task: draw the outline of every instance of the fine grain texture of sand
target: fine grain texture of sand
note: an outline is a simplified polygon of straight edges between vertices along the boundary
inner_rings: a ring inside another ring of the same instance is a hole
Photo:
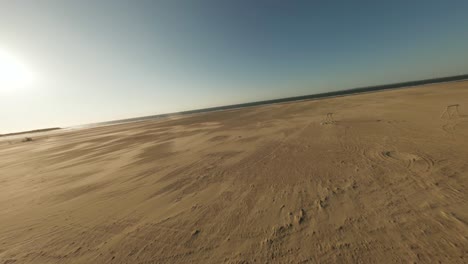
[[[0,263],[319,263],[468,263],[468,82],[456,82],[319,100],[287,103],[192,115],[175,118],[32,135],[33,142],[21,142],[21,138],[0,138]],[[448,118],[440,118],[446,106],[460,103],[459,114]]]

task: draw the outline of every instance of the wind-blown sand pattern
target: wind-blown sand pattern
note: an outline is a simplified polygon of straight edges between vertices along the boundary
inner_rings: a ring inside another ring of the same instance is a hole
[[[184,116],[176,118],[32,135],[33,142],[21,142],[21,138],[4,137],[0,142],[0,263],[298,263],[468,263],[468,82],[451,83],[310,101],[295,102]],[[458,114],[441,116],[448,106],[459,104]]]

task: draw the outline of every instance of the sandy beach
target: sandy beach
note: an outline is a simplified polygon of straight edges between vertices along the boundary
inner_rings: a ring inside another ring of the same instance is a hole
[[[468,81],[463,81],[324,99],[268,105],[115,125],[26,135],[33,141],[21,142],[25,135],[0,138],[0,263],[301,263],[468,263]]]

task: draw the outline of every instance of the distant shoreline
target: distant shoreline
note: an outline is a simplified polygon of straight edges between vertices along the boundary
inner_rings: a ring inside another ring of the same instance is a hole
[[[206,108],[191,110],[169,113],[154,115],[132,118],[108,121],[83,125],[83,127],[90,127],[107,125],[127,123],[176,116],[225,110],[229,110],[255,106],[298,101],[318,99],[329,98],[341,96],[358,94],[370,92],[375,92],[385,90],[401,88],[406,88],[425,85],[468,80],[468,74],[454,76],[437,78],[436,78],[405,82],[373,86],[362,87],[330,92],[321,93],[317,94],[274,99],[230,105]]]
[[[436,78],[405,82],[355,88],[337,91],[321,93],[309,95],[298,96],[267,100],[244,103],[222,106],[198,109],[176,112],[154,115],[131,118],[107,121],[74,126],[69,128],[85,128],[101,126],[127,123],[157,119],[174,116],[178,116],[191,114],[211,112],[225,110],[229,110],[263,105],[309,100],[328,98],[372,92],[402,88],[406,88],[425,85],[468,80],[468,74],[464,74],[455,76]],[[17,135],[50,131],[62,129],[63,128],[49,128],[4,134],[0,134],[0,137]]]
[[[55,130],[57,130],[62,129],[59,127],[56,127],[52,128],[48,128],[32,130],[19,132],[10,133],[4,134],[0,134],[0,137],[11,136],[13,136],[25,134],[38,133],[43,132],[47,132]]]

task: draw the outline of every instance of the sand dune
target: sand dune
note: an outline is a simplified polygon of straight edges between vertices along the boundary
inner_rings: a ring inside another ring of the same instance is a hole
[[[6,137],[0,139],[0,263],[440,263],[468,263],[468,82],[451,83],[310,101],[296,102],[185,116],[177,118],[41,134],[26,142]],[[459,113],[441,117],[446,105],[459,104]]]

